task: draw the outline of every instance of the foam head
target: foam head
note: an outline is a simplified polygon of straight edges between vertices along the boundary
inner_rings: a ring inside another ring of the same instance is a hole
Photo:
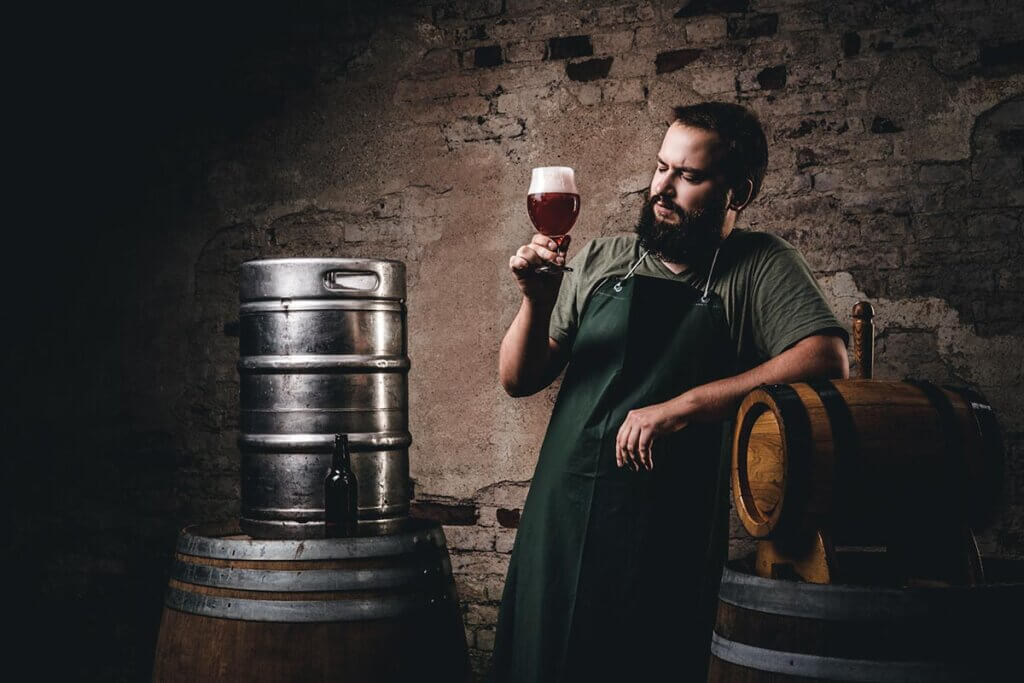
[[[567,193],[578,194],[573,168],[568,167],[540,167],[532,169],[532,176],[528,194],[551,193]]]

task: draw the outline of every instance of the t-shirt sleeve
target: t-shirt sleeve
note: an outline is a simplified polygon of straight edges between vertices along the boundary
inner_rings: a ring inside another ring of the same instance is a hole
[[[805,337],[815,334],[832,334],[840,336],[848,343],[848,334],[835,316],[805,260],[795,248],[787,246],[772,250],[758,269],[754,282],[752,316],[754,342],[759,352],[767,358],[776,356]]]

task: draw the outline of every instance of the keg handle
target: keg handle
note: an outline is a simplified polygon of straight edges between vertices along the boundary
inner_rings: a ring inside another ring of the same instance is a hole
[[[380,285],[380,277],[378,273],[371,271],[356,271],[333,270],[325,272],[323,280],[324,286],[328,291],[375,291]]]

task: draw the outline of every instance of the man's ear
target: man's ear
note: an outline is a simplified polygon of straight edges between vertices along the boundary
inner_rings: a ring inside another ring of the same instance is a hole
[[[738,212],[744,209],[750,202],[752,198],[754,186],[752,180],[748,178],[744,180],[746,181],[730,191],[730,195],[728,208]]]

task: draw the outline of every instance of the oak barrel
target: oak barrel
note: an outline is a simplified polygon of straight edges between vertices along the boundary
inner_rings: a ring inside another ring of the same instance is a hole
[[[988,523],[998,508],[1003,480],[1003,444],[993,410],[985,398],[969,390],[937,386],[920,381],[819,380],[806,383],[763,386],[749,393],[739,406],[733,440],[732,485],[737,514],[747,531],[756,538],[778,538],[794,530],[825,527],[835,533],[838,541],[854,545],[871,545],[883,539],[891,525],[912,510],[915,515],[941,514],[979,528]]]
[[[469,671],[464,629],[458,608],[443,531],[436,522],[408,519],[402,531],[392,534],[344,539],[256,540],[241,534],[236,523],[184,528],[179,537],[157,643],[153,681],[338,681],[383,682],[418,680],[465,681]]]
[[[323,536],[323,478],[329,466],[335,434],[347,433],[352,453],[352,467],[358,483],[359,516],[386,534],[408,514],[410,494],[408,452],[409,444],[407,375],[411,364],[407,354],[405,265],[399,261],[344,258],[282,258],[243,262],[240,275],[240,374],[241,529],[257,538],[315,538]]]
[[[1010,672],[1019,671],[1019,619],[1024,607],[1024,560],[985,558],[987,583],[971,586],[905,588],[895,584],[889,558],[882,552],[843,551],[839,561],[849,569],[846,584],[818,584],[764,578],[754,575],[753,556],[729,562],[723,571],[716,624],[712,639],[708,681],[715,683],[800,683],[849,681],[887,683],[998,681],[1014,679]]]

